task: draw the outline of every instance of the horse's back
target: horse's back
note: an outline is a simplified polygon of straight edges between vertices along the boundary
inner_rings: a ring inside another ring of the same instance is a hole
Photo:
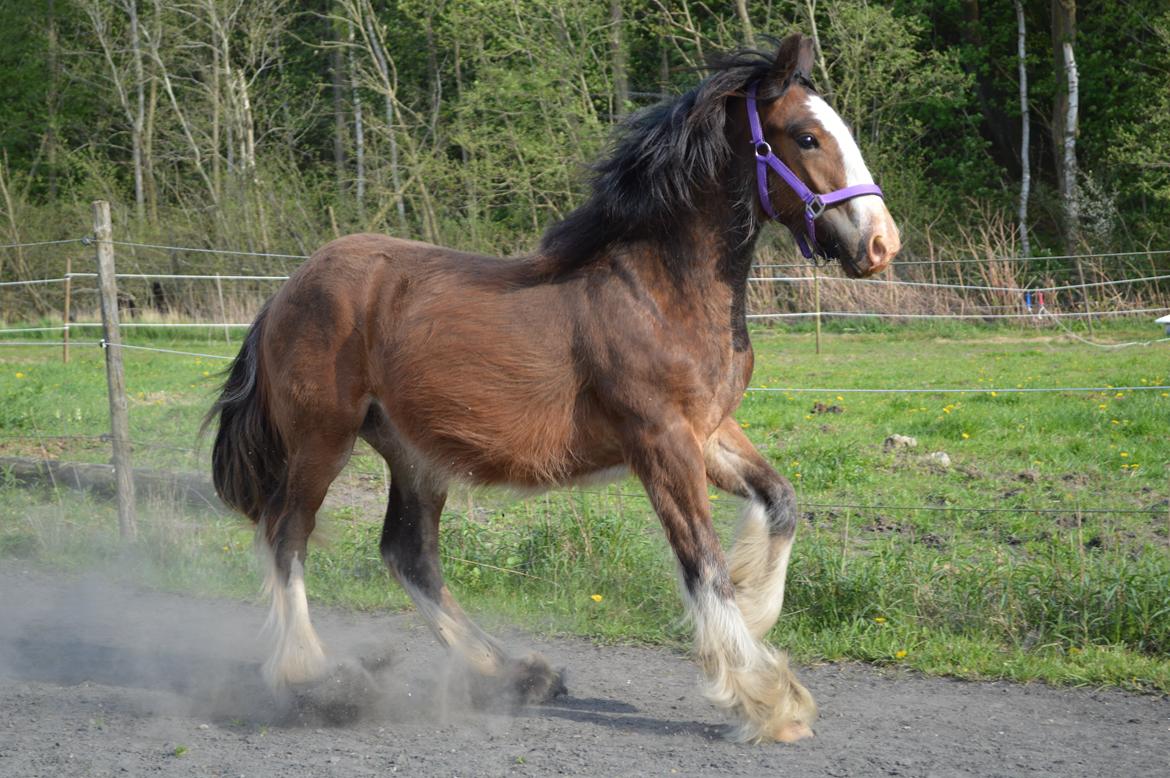
[[[563,288],[555,284],[519,283],[527,260],[492,258],[375,234],[357,234],[328,242],[292,277],[273,302],[265,351],[274,369],[276,400],[287,404],[290,418],[310,413],[332,417],[339,426],[359,428],[372,402],[379,404],[394,432],[453,476],[474,481],[502,481],[534,486],[572,477],[579,466],[574,420],[583,389],[574,352],[572,312],[562,303]]]

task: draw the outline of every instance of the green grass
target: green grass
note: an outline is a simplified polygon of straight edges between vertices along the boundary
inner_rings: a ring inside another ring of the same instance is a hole
[[[1013,394],[1001,390],[1018,387],[1165,385],[1170,382],[1170,343],[1110,351],[1093,348],[1042,330],[959,325],[898,327],[867,323],[862,331],[831,331],[818,357],[809,330],[757,330],[756,388],[975,387],[976,395],[749,392],[737,416],[749,436],[798,489],[803,518],[790,571],[784,616],[769,638],[803,661],[855,659],[971,678],[1006,678],[1170,691],[1170,400],[1165,390]],[[494,493],[452,495],[443,526],[444,565],[454,593],[483,618],[614,641],[642,641],[682,646],[687,641],[671,558],[655,518],[636,483],[519,499]],[[0,489],[0,555],[63,569],[111,560],[124,575],[164,588],[237,597],[257,596],[250,527],[232,518],[191,512],[166,503],[144,506],[143,537],[132,564],[118,545],[112,506],[76,495],[24,491],[9,484]],[[62,366],[57,348],[0,351],[0,448],[3,452],[105,462],[108,444],[89,438],[106,430],[105,382],[99,349],[77,348],[72,363]],[[408,607],[382,565],[377,549],[383,479],[380,462],[361,448],[344,477],[346,498],[326,510],[310,560],[310,593],[314,601],[365,610]],[[195,430],[217,384],[218,360],[145,352],[126,352],[131,424],[138,466],[203,470],[206,453],[193,454]],[[137,343],[227,355],[220,331],[176,341],[137,331]],[[1156,337],[1152,323],[1132,322],[1097,326],[1102,341]],[[737,508],[734,499],[712,492],[715,520],[726,542],[733,534]],[[918,438],[913,450],[884,453],[881,441],[894,432]],[[925,458],[946,451],[953,464],[944,470]],[[843,412],[815,413],[817,402]]]

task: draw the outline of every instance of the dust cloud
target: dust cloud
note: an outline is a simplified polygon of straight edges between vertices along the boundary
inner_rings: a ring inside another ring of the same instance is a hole
[[[77,575],[51,573],[9,560],[0,567],[0,679],[67,685],[91,684],[157,692],[132,696],[153,713],[188,716],[210,721],[261,726],[321,727],[406,720],[445,723],[480,712],[507,713],[515,706],[504,694],[487,701],[472,674],[426,635],[412,615],[346,614],[315,608],[313,615],[332,662],[329,672],[317,682],[273,693],[263,682],[259,669],[266,647],[261,631],[266,609],[259,598],[252,604],[154,592],[122,582],[126,578],[92,571]]]

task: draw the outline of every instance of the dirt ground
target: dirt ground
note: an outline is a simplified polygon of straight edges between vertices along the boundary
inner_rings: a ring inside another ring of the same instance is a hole
[[[815,739],[794,745],[744,746],[723,739],[725,720],[698,694],[696,668],[683,656],[652,648],[598,647],[583,640],[507,635],[504,640],[519,652],[533,646],[567,671],[569,694],[548,705],[514,710],[473,710],[467,688],[426,629],[411,615],[345,614],[316,609],[317,626],[331,651],[339,657],[383,659],[364,698],[324,691],[293,702],[275,700],[258,681],[260,606],[135,591],[88,576],[61,582],[8,562],[0,574],[0,776],[194,775],[199,776],[354,776],[400,774],[424,776],[566,775],[1009,776],[1170,776],[1170,699],[1109,691],[940,680],[852,665],[801,668],[801,675],[822,709]]]

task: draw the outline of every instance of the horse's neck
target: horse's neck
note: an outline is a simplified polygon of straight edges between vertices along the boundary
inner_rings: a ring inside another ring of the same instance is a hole
[[[723,207],[713,212],[700,212],[680,227],[680,233],[671,236],[670,240],[642,245],[634,255],[642,265],[648,287],[674,299],[693,315],[698,314],[710,319],[721,328],[737,321],[740,328],[746,327],[745,310],[746,291],[758,235],[757,226],[738,223],[731,208]]]

